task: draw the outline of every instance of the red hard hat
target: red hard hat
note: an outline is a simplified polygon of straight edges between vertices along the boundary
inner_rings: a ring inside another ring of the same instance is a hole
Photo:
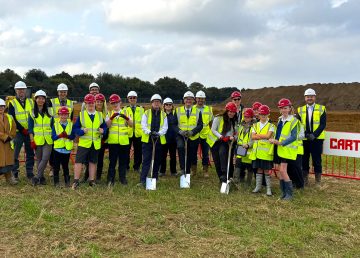
[[[230,102],[228,102],[225,107],[226,110],[229,111],[236,113],[237,112],[237,108],[235,104],[236,103]]]
[[[262,104],[259,102],[254,102],[252,105],[252,109],[254,110],[258,110],[259,108]]]
[[[292,106],[292,104],[290,100],[285,98],[281,98],[283,99],[279,100],[278,105],[279,108],[282,108],[288,106]]]
[[[91,94],[87,94],[84,98],[84,102],[88,104],[92,104],[95,103],[95,96]]]
[[[104,103],[105,99],[105,96],[103,94],[99,93],[95,95],[95,100],[98,101],[103,101]]]
[[[231,96],[232,100],[234,98],[240,97],[241,99],[241,93],[238,91],[234,91],[235,92],[232,92]]]
[[[266,115],[270,114],[270,108],[266,105],[261,105],[259,108],[259,114],[262,115]]]
[[[254,113],[253,109],[249,108],[246,108],[244,111],[244,117],[252,117],[250,118],[254,117]]]
[[[65,114],[69,114],[69,111],[67,107],[65,106],[63,106],[59,108],[58,113],[60,115]]]
[[[116,103],[121,102],[121,100],[120,96],[116,94],[112,94],[109,98],[109,102],[112,103]]]

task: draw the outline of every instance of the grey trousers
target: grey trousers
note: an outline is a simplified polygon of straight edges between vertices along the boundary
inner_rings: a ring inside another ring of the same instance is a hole
[[[50,157],[52,150],[52,145],[45,143],[45,144],[41,146],[37,146],[35,152],[37,160],[37,178],[39,178],[39,179],[44,176],[44,171],[50,158]]]

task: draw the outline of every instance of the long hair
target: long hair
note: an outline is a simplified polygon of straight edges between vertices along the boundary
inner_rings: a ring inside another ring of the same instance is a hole
[[[48,106],[46,98],[45,97],[45,101],[43,107],[43,113],[49,117],[51,117],[51,116],[48,110]],[[34,105],[34,117],[37,118],[39,114],[39,109],[35,98]]]
[[[226,111],[222,114],[224,123],[223,126],[223,128],[221,134],[224,135],[232,129],[235,130],[235,126],[237,121],[237,113],[233,118],[229,118],[228,113],[228,111]]]

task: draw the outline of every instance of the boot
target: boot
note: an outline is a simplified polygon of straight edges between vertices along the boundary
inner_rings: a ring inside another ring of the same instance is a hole
[[[12,172],[9,172],[4,175],[6,179],[6,182],[11,185],[14,185],[18,184],[18,181],[16,180],[15,179],[12,175]]]
[[[256,176],[256,186],[254,190],[251,192],[256,193],[260,192],[261,188],[262,190],[262,186],[263,174],[261,174],[257,173]]]
[[[280,180],[280,189],[282,193],[282,194],[280,198],[280,199],[284,199],[284,198],[286,195],[285,181],[284,180]]]
[[[197,165],[191,165],[191,176],[195,176],[197,173]]]
[[[68,188],[70,187],[70,176],[66,176],[65,178],[64,176],[65,187]]]
[[[74,179],[73,186],[72,184],[72,189],[75,190],[79,187],[80,183],[79,184],[79,179]]]
[[[320,187],[321,185],[321,173],[315,173],[315,185],[316,187]]]
[[[252,183],[253,173],[252,171],[249,172],[248,170],[247,175],[246,182],[247,186],[251,186]]]
[[[236,182],[236,184],[240,182],[240,168],[235,168],[233,180],[235,184]]]
[[[208,169],[208,165],[203,165],[203,174],[204,178],[209,178]]]
[[[271,185],[271,179],[270,175],[265,175],[266,187],[266,195],[268,196],[272,196]]]
[[[310,173],[307,171],[303,171],[304,185],[305,186],[309,187],[307,186],[309,186],[308,174]]]
[[[293,197],[293,188],[292,181],[287,181],[289,182],[284,182],[285,186],[285,191],[286,193],[284,198],[282,199],[285,200],[291,200]]]

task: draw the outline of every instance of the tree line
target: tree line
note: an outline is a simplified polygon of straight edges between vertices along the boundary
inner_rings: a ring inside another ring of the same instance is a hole
[[[155,93],[160,94],[163,98],[170,97],[175,100],[180,100],[185,92],[189,90],[195,94],[197,91],[202,90],[206,93],[207,101],[222,101],[230,96],[231,92],[239,89],[235,87],[226,87],[222,88],[212,87],[207,87],[198,82],[194,82],[189,85],[175,78],[165,77],[158,79],[154,84],[148,81],[144,81],[135,77],[125,77],[119,74],[104,73],[100,73],[95,77],[91,74],[86,73],[78,74],[72,76],[64,71],[58,74],[49,76],[43,71],[39,69],[32,69],[26,72],[24,76],[22,77],[9,68],[0,73],[0,95],[14,95],[13,85],[18,81],[23,80],[27,85],[32,86],[33,92],[40,89],[44,90],[48,96],[57,96],[57,84],[64,83],[69,87],[69,97],[82,97],[88,93],[88,87],[91,82],[95,82],[99,84],[101,88],[101,92],[107,97],[114,93],[118,94],[124,99],[128,92],[134,89],[138,94],[139,98],[149,98]]]

